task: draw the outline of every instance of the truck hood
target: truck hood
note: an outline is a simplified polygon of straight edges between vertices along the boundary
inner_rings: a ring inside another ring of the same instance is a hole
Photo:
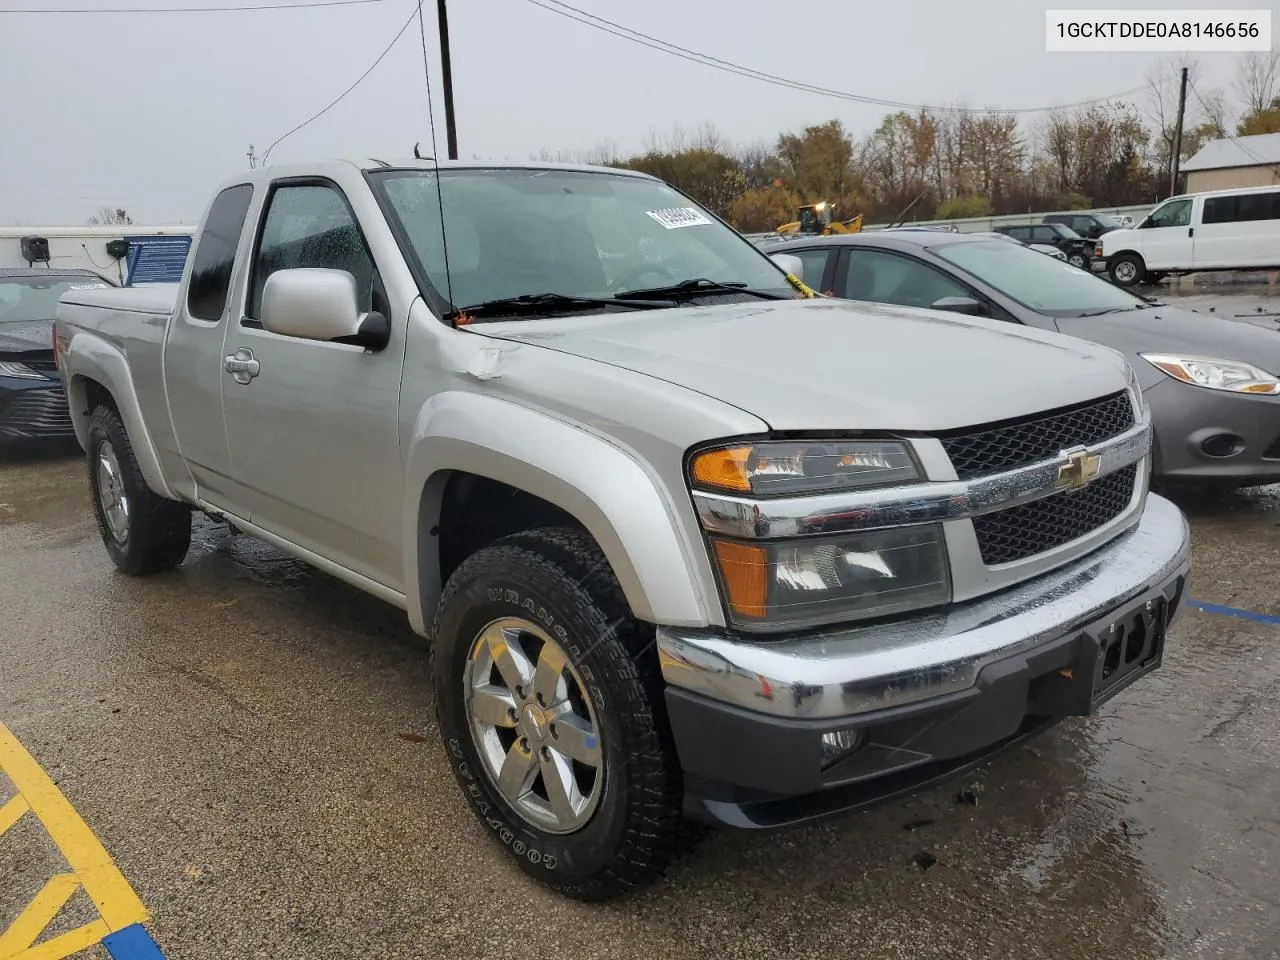
[[[1096,244],[1103,245],[1105,250],[1109,253],[1132,245],[1139,231],[1135,228],[1114,229],[1103,234],[1095,241]]]
[[[1126,388],[1125,360],[1113,351],[1085,341],[992,320],[859,302],[821,299],[740,303],[475,325],[471,330],[489,337],[544,347],[644,374],[717,398],[756,416],[776,430],[870,430],[933,431],[1004,420],[1091,399]]]

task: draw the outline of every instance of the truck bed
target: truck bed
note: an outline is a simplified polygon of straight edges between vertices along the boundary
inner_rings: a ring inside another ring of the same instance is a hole
[[[157,285],[122,288],[92,289],[70,291],[60,298],[63,305],[88,307],[104,310],[134,313],[169,315],[175,308],[180,284],[158,284]]]

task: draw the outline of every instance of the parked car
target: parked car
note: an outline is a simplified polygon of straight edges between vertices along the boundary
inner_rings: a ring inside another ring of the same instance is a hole
[[[1169,198],[1155,209],[1134,228],[1107,233],[1098,240],[1094,254],[1105,262],[1112,281],[1121,286],[1158,282],[1170,273],[1184,274],[1207,270],[1255,270],[1280,268],[1280,187],[1259,187],[1198,193]]]
[[[998,239],[1023,246],[1049,256],[1054,259],[1065,261],[1067,257],[1058,247],[1045,244],[1030,243],[1019,240],[1009,234],[992,231],[993,232],[975,232],[966,235]]]
[[[955,311],[1070,335],[1122,351],[1137,372],[1145,403],[1150,405],[1155,433],[1152,474],[1158,482],[1241,487],[1280,482],[1280,333],[1139,298],[1099,278],[1036,256],[1011,245],[965,235],[947,237],[921,235],[890,237],[815,238],[788,252],[803,259],[805,282],[849,299]]]
[[[68,291],[109,286],[100,276],[87,270],[35,268],[0,268],[0,449],[22,442],[69,440],[75,437],[62,384],[54,363],[52,340],[53,322],[60,296]]]
[[[996,232],[1004,233],[1025,243],[1034,243],[1052,246],[1060,250],[1071,265],[1083,269],[1092,270],[1094,244],[1082,237],[1069,227],[1056,223],[1044,224],[996,226]]]
[[[1069,228],[1082,237],[1089,239],[1095,239],[1113,230],[1122,229],[1125,225],[1118,217],[1103,213],[1076,213],[1051,214],[1044,216],[1042,222],[1046,224],[1060,224]]]
[[[1069,338],[964,317],[823,300],[785,271],[804,268],[784,253],[773,261],[682,193],[646,175],[604,167],[370,161],[307,163],[244,172],[221,186],[202,219],[181,286],[65,294],[54,333],[77,433],[89,456],[91,500],[107,552],[121,571],[138,576],[178,566],[189,548],[192,510],[201,510],[406,610],[413,628],[433,641],[436,720],[452,771],[480,823],[525,871],[565,895],[594,901],[636,890],[658,876],[682,838],[682,816],[748,829],[774,828],[844,811],[948,777],[1069,715],[1083,714],[1161,664],[1163,637],[1189,571],[1187,522],[1174,505],[1146,491],[1150,427],[1133,372],[1119,353]]]

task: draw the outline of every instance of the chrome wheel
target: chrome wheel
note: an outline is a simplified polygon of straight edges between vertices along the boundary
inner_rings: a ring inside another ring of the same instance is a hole
[[[585,825],[594,813],[604,786],[604,759],[596,717],[583,683],[559,645],[541,627],[521,618],[504,618],[489,623],[472,642],[464,673],[464,702],[471,734],[488,778],[516,813],[537,829],[556,834],[572,833]]]
[[[1129,283],[1135,280],[1137,276],[1137,266],[1132,261],[1126,260],[1116,264],[1115,271],[1116,279],[1124,283]]]
[[[1079,255],[1073,255],[1068,258],[1068,262],[1072,265],[1078,268],[1083,268],[1085,265],[1085,258]]]
[[[105,440],[97,447],[95,467],[96,482],[102,511],[107,526],[112,536],[118,543],[123,544],[127,541],[129,530],[130,502],[125,489],[118,459],[110,442]]]

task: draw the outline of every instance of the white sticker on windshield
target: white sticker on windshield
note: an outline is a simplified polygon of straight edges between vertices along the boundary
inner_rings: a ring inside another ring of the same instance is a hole
[[[78,284],[72,285],[67,289],[72,290],[81,290],[105,288],[109,285],[102,283],[90,283],[88,284]]]
[[[647,211],[647,215],[667,229],[673,229],[690,226],[711,224],[713,221],[695,207],[678,207]]]

